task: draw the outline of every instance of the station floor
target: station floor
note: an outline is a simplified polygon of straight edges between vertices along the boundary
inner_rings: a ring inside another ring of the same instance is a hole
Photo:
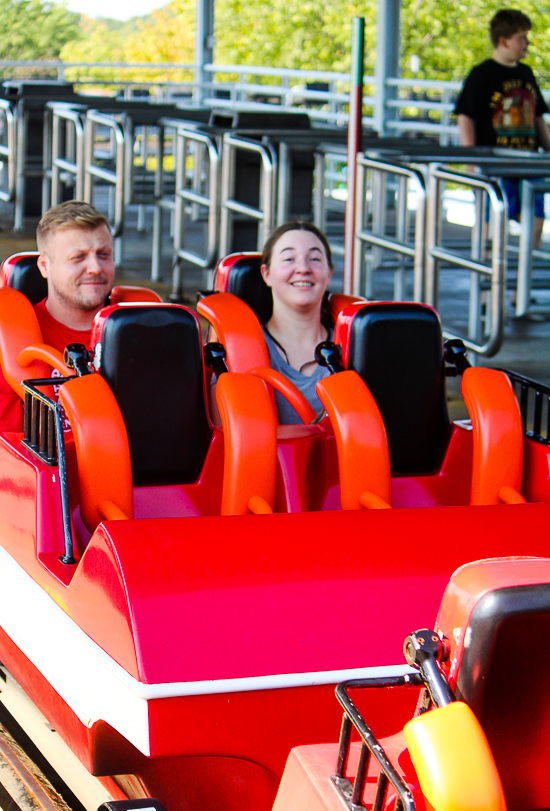
[[[548,289],[537,289],[533,291],[534,307],[541,312],[516,320],[512,303],[513,290],[509,289],[507,296],[507,310],[502,347],[493,358],[477,357],[474,362],[484,366],[494,366],[508,368],[550,386],[550,260],[547,269],[539,259],[535,273],[539,281],[538,287],[547,283]],[[127,220],[126,235],[123,242],[122,265],[117,271],[116,280],[121,283],[151,286],[167,299],[170,293],[172,270],[171,241],[168,233],[163,235],[162,258],[159,282],[151,282],[152,220],[152,209],[147,209],[144,217],[145,231],[137,231],[137,212],[131,208]],[[452,322],[459,328],[467,323],[467,273],[442,273],[440,301],[440,311],[444,324]],[[18,251],[36,250],[35,231],[37,219],[26,220],[24,231],[13,232],[8,209],[3,205],[0,209],[0,260]],[[187,264],[183,271],[183,290],[184,302],[191,307],[195,306],[197,290],[210,288],[212,274]],[[449,410],[455,418],[467,417],[459,390],[459,380],[448,379]],[[384,299],[390,294],[393,282],[393,272],[387,271],[378,275],[379,288],[375,290],[377,298]],[[335,272],[331,286],[335,290],[341,289],[342,260],[335,257]],[[510,274],[509,287],[513,287],[514,270],[512,265]]]

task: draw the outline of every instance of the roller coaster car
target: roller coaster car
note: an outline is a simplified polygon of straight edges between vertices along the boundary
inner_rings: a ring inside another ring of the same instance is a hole
[[[550,802],[550,778],[545,750],[549,732],[549,697],[545,686],[550,660],[550,651],[545,643],[550,627],[550,560],[546,558],[515,558],[483,561],[463,566],[453,575],[443,597],[434,632],[426,628],[408,636],[404,646],[406,661],[415,669],[400,679],[365,679],[340,684],[336,692],[344,711],[340,743],[296,748],[289,757],[273,811],[336,811],[340,809],[404,809],[425,808],[436,811],[548,809]],[[401,692],[419,684],[423,687],[414,718],[392,737],[378,740],[357,706],[367,693]],[[351,742],[353,728],[361,741]]]
[[[483,408],[473,430],[438,423],[442,462],[434,473],[399,468],[390,477],[391,429],[386,434],[379,410],[361,378],[349,368],[326,379],[322,394],[334,425],[332,458],[319,453],[323,426],[305,426],[313,438],[309,454],[296,451],[286,467],[281,462],[281,443],[292,449],[293,437],[278,438],[275,413],[265,384],[252,374],[222,373],[216,386],[224,430],[212,427],[207,411],[201,333],[196,315],[182,306],[153,303],[111,305],[97,314],[92,335],[93,358],[72,346],[63,357],[42,343],[33,307],[21,292],[5,287],[0,288],[0,356],[4,376],[26,402],[25,433],[0,433],[0,660],[88,769],[105,783],[115,800],[155,796],[171,811],[270,809],[291,747],[334,739],[339,720],[333,687],[345,678],[401,676],[409,671],[401,662],[402,639],[411,627],[425,627],[434,615],[451,572],[470,560],[498,555],[548,555],[549,543],[540,528],[550,521],[547,440],[523,436],[516,402],[506,378],[489,418]],[[420,686],[407,691],[380,691],[368,697],[365,713],[380,735],[391,735],[413,712]],[[489,503],[470,507],[471,469],[485,484],[495,453],[513,456],[512,471],[497,464]],[[434,343],[430,354],[444,363],[437,316],[424,307]],[[413,350],[396,367],[382,366],[388,384],[409,362]],[[349,329],[349,356],[362,309],[357,310]],[[484,427],[496,410],[498,442]],[[391,316],[396,345],[405,320]],[[525,498],[543,503],[502,504],[501,497],[516,501]],[[350,391],[359,398],[351,412],[345,407]],[[443,369],[432,362],[432,378],[442,379]],[[373,425],[374,443],[361,426]],[[371,509],[385,501],[398,509]],[[65,413],[50,393],[54,384]],[[49,378],[52,364],[63,377]]]

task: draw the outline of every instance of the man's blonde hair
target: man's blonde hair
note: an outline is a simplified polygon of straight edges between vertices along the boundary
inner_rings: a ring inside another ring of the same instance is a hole
[[[37,227],[37,245],[40,253],[44,253],[47,239],[58,232],[74,228],[91,231],[103,225],[109,226],[107,219],[102,213],[93,206],[86,202],[73,200],[64,202],[49,209],[42,217]]]

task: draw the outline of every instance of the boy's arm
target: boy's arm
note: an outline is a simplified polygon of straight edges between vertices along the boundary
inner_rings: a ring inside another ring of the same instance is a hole
[[[550,131],[548,126],[543,116],[539,116],[535,118],[535,123],[539,141],[541,145],[545,151],[550,151]]]
[[[459,141],[461,146],[476,146],[475,137],[475,123],[473,119],[464,114],[458,114]]]

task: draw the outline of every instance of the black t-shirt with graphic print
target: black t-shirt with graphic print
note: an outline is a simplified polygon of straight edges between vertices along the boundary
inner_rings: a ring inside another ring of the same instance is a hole
[[[490,58],[474,68],[467,78],[455,108],[455,114],[463,114],[473,119],[475,126],[476,145],[531,150],[536,150],[539,145],[535,123],[535,119],[549,110],[542,96],[532,70],[526,65],[519,63],[513,67],[505,66]]]

